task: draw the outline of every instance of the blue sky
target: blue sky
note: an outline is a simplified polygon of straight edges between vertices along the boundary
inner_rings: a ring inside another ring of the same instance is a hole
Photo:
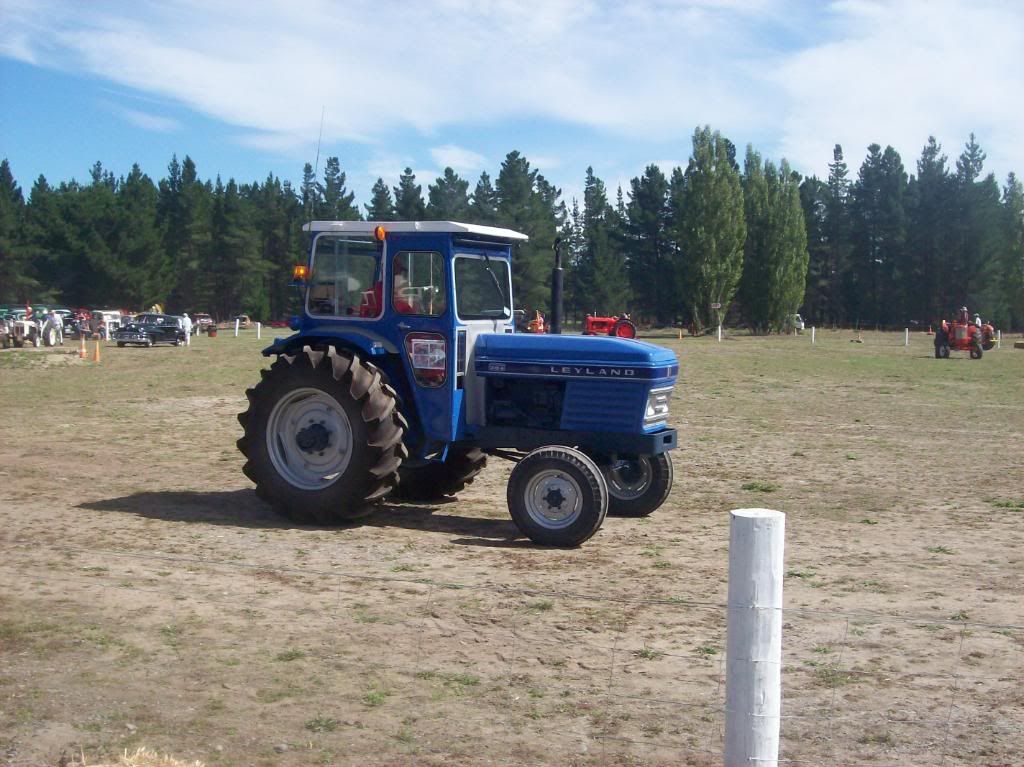
[[[570,199],[579,196],[588,164],[613,192],[655,162],[667,172],[687,161],[694,126],[710,124],[743,148],[749,142],[768,159],[787,158],[800,173],[826,175],[833,144],[842,143],[854,176],[869,143],[893,144],[910,173],[928,135],[936,135],[953,162],[973,130],[1001,183],[1009,170],[1024,174],[1024,3],[1016,1],[858,0],[824,3],[789,0],[421,0],[415,3],[374,0],[162,0],[0,0],[0,149],[26,193],[39,173],[52,182],[85,178],[96,160],[120,176],[136,161],[153,178],[163,177],[172,154],[193,156],[201,177],[261,181],[269,172],[297,183],[304,162],[314,163],[323,115],[321,158],[337,155],[360,204],[366,202],[377,176],[394,186],[404,166],[412,167],[424,189],[449,165],[474,185],[482,170],[495,176],[507,152],[517,149]]]

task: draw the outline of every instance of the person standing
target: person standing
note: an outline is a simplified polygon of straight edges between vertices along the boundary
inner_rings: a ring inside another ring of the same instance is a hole
[[[190,345],[193,323],[187,312],[183,312],[184,329],[186,337],[186,345]]]
[[[64,345],[63,330],[63,324],[62,317],[55,312],[52,308],[47,315],[47,322],[51,325],[54,330],[56,344],[60,345]]]

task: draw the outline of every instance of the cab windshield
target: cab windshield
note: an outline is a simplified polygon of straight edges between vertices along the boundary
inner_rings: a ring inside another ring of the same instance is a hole
[[[454,262],[456,306],[459,318],[464,320],[481,319],[510,319],[512,315],[512,307],[509,262],[503,257],[468,255],[457,255]]]
[[[378,266],[379,252],[376,243],[370,237],[321,235],[316,240],[314,258],[307,296],[307,309],[310,314],[364,318],[378,317],[382,310],[378,283],[380,279]]]

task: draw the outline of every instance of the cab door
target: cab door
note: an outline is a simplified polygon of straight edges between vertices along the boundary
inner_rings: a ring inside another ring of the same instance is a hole
[[[440,238],[424,237],[403,239],[392,248],[388,260],[390,271],[386,301],[387,313],[393,320],[400,352],[407,375],[408,386],[416,407],[417,418],[411,420],[413,445],[419,442],[426,456],[440,451],[452,438],[452,392],[455,378],[450,287],[443,242]]]

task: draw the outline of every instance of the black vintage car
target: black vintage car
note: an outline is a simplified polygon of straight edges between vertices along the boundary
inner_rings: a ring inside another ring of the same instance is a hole
[[[177,346],[186,343],[186,335],[179,317],[170,315],[145,313],[138,315],[130,322],[113,332],[112,337],[119,348],[130,344],[134,345],[151,346],[160,343],[167,343]]]

